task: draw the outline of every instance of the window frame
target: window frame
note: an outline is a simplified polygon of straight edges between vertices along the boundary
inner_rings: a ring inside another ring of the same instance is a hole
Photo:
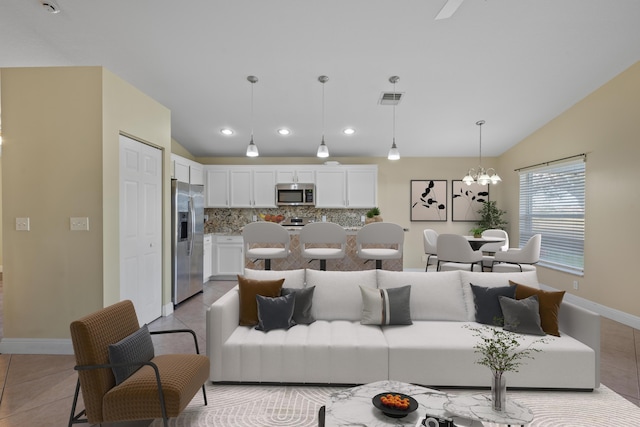
[[[519,244],[522,248],[534,234],[542,234],[542,239],[539,265],[552,269],[584,277],[584,258],[586,191],[586,163],[584,158],[561,162],[519,170]]]

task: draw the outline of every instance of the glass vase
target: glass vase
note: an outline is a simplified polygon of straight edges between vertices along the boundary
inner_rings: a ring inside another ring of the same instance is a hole
[[[491,389],[491,394],[492,410],[499,412],[503,412],[506,408],[506,394],[507,390],[506,385],[506,379],[502,372],[493,372],[492,378]]]

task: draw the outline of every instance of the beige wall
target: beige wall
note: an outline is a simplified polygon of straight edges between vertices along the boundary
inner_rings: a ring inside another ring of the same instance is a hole
[[[170,115],[169,111],[101,67],[61,67],[57,68],[15,68],[2,70],[3,154],[2,183],[4,270],[4,338],[69,338],[69,324],[72,320],[117,300],[116,290],[119,282],[118,205],[118,133],[122,131],[170,150]],[[88,216],[90,221],[90,232],[69,232],[70,216]],[[15,232],[15,217],[30,216],[31,232]],[[169,211],[169,199],[165,192],[165,216]],[[169,160],[167,154],[163,167],[168,171]],[[169,174],[165,172],[165,185],[168,189]],[[165,281],[171,277],[165,271]]]
[[[503,155],[499,163],[499,170],[510,173],[503,176],[505,205],[510,214],[513,238],[517,237],[518,176],[514,169],[581,153],[588,153],[586,166],[585,273],[583,278],[542,268],[538,269],[541,281],[589,300],[640,317],[640,290],[637,269],[637,239],[632,238],[635,223],[640,217],[640,192],[636,187],[640,157],[640,63],[636,63],[618,76],[550,122]],[[572,290],[572,280],[579,280],[579,291]]]

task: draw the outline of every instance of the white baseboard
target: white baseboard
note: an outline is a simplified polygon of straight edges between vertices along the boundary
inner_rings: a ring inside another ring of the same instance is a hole
[[[162,316],[165,317],[169,316],[169,315],[173,314],[174,310],[174,306],[172,302],[171,302],[167,304],[165,304],[162,308]]]
[[[71,339],[46,339],[24,338],[2,338],[0,341],[0,353],[5,354],[49,354],[70,355],[74,354]]]
[[[573,294],[565,293],[563,300],[583,308],[597,313],[602,316],[631,327],[640,330],[640,317],[629,314],[616,309],[611,308],[574,295]],[[545,290],[557,291],[559,290],[547,285],[541,284],[540,287]]]

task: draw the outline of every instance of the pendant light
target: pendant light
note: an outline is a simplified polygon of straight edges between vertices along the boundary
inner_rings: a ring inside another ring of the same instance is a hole
[[[493,168],[486,169],[481,165],[482,147],[482,133],[481,129],[485,122],[483,119],[475,123],[479,126],[479,166],[475,169],[470,169],[462,180],[465,184],[470,185],[475,182],[480,185],[497,184],[502,180]]]
[[[325,143],[324,136],[325,114],[325,101],[324,84],[330,79],[326,76],[322,75],[318,77],[318,81],[323,84],[322,95],[322,139],[317,151],[317,157],[322,158],[329,157],[329,153],[328,148]]]
[[[394,99],[393,106],[393,137],[391,149],[389,150],[388,157],[389,160],[396,160],[400,159],[400,154],[397,148],[395,140],[396,118],[396,106],[397,102],[396,95],[395,85],[399,80],[399,76],[393,76],[388,79],[393,85],[393,101]]]
[[[258,78],[254,76],[248,76],[247,79],[251,84],[251,114],[250,118],[251,122],[251,139],[246,151],[246,157],[259,157],[258,147],[254,144],[253,135],[253,108],[254,104],[253,97],[254,99],[253,90],[253,85],[258,82]]]

